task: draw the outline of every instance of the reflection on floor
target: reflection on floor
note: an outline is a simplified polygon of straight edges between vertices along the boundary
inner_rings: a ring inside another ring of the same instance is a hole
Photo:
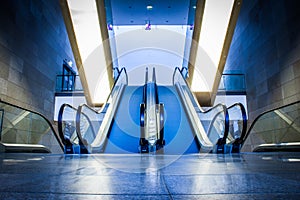
[[[261,199],[280,198],[285,199],[298,198],[300,194],[300,153],[260,153],[258,154],[216,155],[211,154],[173,155],[78,155],[73,156],[54,154],[0,154],[0,199],[119,199],[206,199],[210,198],[217,199]]]

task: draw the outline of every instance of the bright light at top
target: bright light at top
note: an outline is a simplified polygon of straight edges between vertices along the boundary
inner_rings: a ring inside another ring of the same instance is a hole
[[[101,38],[99,23],[96,6],[95,0],[85,0],[84,2],[81,0],[68,0],[68,4],[70,9],[71,15],[72,20],[75,33],[82,60],[84,62],[91,53],[95,49],[102,43]]]
[[[192,79],[192,91],[203,91],[207,92],[212,91],[213,86],[215,78],[218,72],[218,68],[228,27],[233,6],[235,0],[209,0],[205,2],[205,7],[203,17],[201,30],[199,40],[197,53],[195,61],[195,69],[194,73],[200,73]],[[205,87],[198,85],[195,78],[200,76],[205,77],[205,80],[201,81],[207,83]],[[203,90],[204,87],[207,90]]]
[[[103,41],[100,29],[99,21],[97,12],[96,1],[94,0],[67,0],[70,11],[72,23],[73,26],[77,44],[82,62],[86,79],[88,85],[89,93],[92,103],[104,103],[106,100],[110,92],[109,87],[109,81],[104,81],[109,79],[102,74],[107,75],[106,70],[106,60],[104,51]],[[99,87],[100,82],[103,86]],[[104,27],[107,28],[106,24]]]

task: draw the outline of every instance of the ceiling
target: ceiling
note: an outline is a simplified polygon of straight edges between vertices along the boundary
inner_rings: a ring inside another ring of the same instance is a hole
[[[193,24],[194,20],[195,8],[197,0],[106,0],[105,4],[107,15],[107,23],[110,24],[119,26],[124,25],[143,25],[149,21],[153,25],[189,25]],[[147,6],[152,6],[152,9],[147,9]]]

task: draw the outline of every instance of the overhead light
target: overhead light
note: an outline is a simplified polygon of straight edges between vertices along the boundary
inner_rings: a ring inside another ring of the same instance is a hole
[[[193,9],[196,9],[196,6],[193,6]]]
[[[151,5],[147,5],[146,9],[147,7],[147,10],[152,10],[153,8],[153,6]]]

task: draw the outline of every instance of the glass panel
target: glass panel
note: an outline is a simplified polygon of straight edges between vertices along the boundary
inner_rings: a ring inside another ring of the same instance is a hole
[[[57,75],[56,80],[56,90],[57,92],[68,91],[83,91],[83,88],[80,79],[81,78],[77,75]]]
[[[243,105],[243,104],[238,103],[228,107],[228,111],[230,120],[229,125],[229,133],[227,139],[227,143],[231,143],[238,139],[242,138],[246,135],[245,134],[247,127],[247,118],[245,109]]]
[[[231,92],[244,92],[246,91],[245,78],[244,74],[223,74],[221,79],[220,82],[218,90],[220,91]]]
[[[79,144],[79,141],[77,136],[76,127],[76,116],[77,110],[74,108],[66,104],[64,104],[61,109],[60,111],[61,117],[61,121],[62,127],[60,131],[62,131],[63,136],[63,140],[71,142],[73,144]]]
[[[95,110],[86,105],[83,105],[79,107],[77,115],[77,119],[81,119],[78,123],[79,129],[78,127],[79,133],[87,149],[91,152],[96,149],[101,149],[102,145],[103,145],[110,127],[110,123],[112,122],[114,114],[115,113],[124,88],[128,83],[126,71],[124,67],[121,71],[119,76],[113,88],[105,105],[101,109],[100,111]]]
[[[209,110],[205,111],[201,108],[196,99],[190,90],[184,79],[180,73],[178,68],[176,68],[173,79],[174,83],[177,87],[178,91],[182,93],[185,103],[189,110],[187,113],[192,122],[193,127],[199,140],[205,145],[217,147],[217,149],[213,149],[213,151],[221,152],[219,151],[221,150],[225,152],[225,148],[221,146],[226,143],[226,139],[228,135],[229,123],[229,117],[226,106],[222,104],[219,104]]]
[[[97,132],[95,131],[99,130],[103,120],[104,116],[106,112],[104,108],[103,111],[99,113],[95,110],[94,109],[87,106],[88,105],[83,105],[82,105],[80,110],[79,108],[80,116],[80,121],[79,125],[80,131],[81,136],[84,141],[83,143],[87,144],[91,144],[94,140],[96,137]],[[108,105],[107,103],[106,107]]]
[[[77,74],[75,77],[75,91],[83,91],[83,87],[81,83],[80,78]]]
[[[0,108],[2,115],[0,119],[2,122],[1,141],[2,143],[23,144],[40,144],[45,146],[49,148],[53,152],[61,152],[62,146],[57,135],[49,121],[41,115],[32,111],[27,110],[7,103],[0,100]]]
[[[267,112],[261,115],[254,121],[247,134],[246,139],[243,146],[243,151],[253,151],[257,147],[264,144],[278,144],[300,142],[300,102],[296,102],[296,103],[288,105],[278,109]]]
[[[226,119],[225,115],[227,114],[225,106],[219,106],[210,110],[206,112],[202,112],[201,108],[193,95],[181,74],[178,67],[176,69],[173,78],[173,83],[176,87],[183,99],[184,106],[187,108],[187,113],[191,121],[191,123],[196,134],[202,147],[210,149],[216,144],[219,139],[223,137],[226,138],[226,134],[225,130],[226,126]]]
[[[224,105],[220,104],[209,110],[205,112],[199,111],[197,111],[199,118],[207,134],[207,135],[213,144],[216,144],[220,138],[223,138],[225,133],[225,121],[226,109]]]

